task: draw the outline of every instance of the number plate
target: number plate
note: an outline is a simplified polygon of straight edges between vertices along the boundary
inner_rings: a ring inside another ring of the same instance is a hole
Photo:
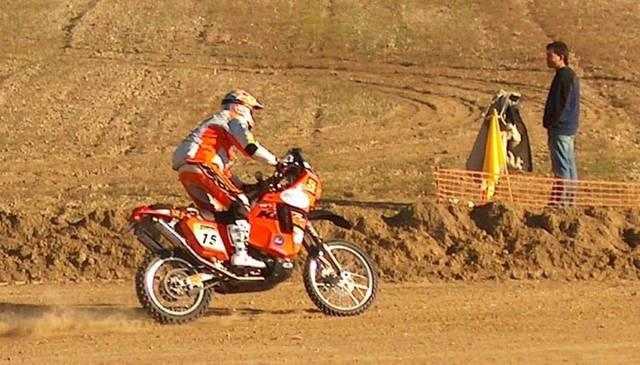
[[[201,225],[196,224],[194,227],[194,234],[199,243],[205,248],[210,250],[221,251],[226,251],[222,238],[219,233],[217,229],[212,227]]]

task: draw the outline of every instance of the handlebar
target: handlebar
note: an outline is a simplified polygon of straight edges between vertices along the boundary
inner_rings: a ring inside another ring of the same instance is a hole
[[[273,175],[265,179],[258,179],[257,183],[253,185],[252,190],[244,192],[251,202],[255,200],[265,193],[269,191],[274,191],[280,188],[279,186],[280,182],[285,175],[286,168],[278,168],[278,165]]]
[[[292,149],[281,159],[280,159],[275,167],[275,173],[270,177],[265,179],[261,179],[261,176],[256,175],[257,182],[251,191],[245,191],[246,196],[248,197],[250,201],[254,201],[267,192],[277,190],[281,188],[280,184],[282,179],[286,177],[288,172],[296,165],[296,160],[301,160],[300,149]]]

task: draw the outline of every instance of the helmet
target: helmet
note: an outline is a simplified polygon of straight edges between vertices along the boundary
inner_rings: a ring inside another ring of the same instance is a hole
[[[252,111],[256,109],[263,109],[264,107],[254,96],[244,90],[232,90],[225,95],[220,105],[233,104],[238,104],[243,105],[249,107]]]

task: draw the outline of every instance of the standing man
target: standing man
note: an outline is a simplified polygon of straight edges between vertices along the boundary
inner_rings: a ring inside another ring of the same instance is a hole
[[[548,131],[548,142],[553,172],[556,178],[573,181],[578,180],[574,145],[579,123],[580,105],[580,86],[578,77],[569,66],[569,50],[566,44],[560,41],[554,41],[546,46],[546,54],[547,66],[556,70],[546,101],[543,121],[543,125]],[[552,202],[558,202],[553,197],[564,196],[566,198],[568,189],[562,185],[553,187]]]

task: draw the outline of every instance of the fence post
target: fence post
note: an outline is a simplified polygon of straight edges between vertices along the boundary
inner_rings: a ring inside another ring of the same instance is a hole
[[[432,173],[434,178],[434,182],[436,190],[437,201],[440,202],[442,202],[440,194],[440,189],[438,181],[438,174],[439,168],[438,166],[434,166],[432,169]]]

